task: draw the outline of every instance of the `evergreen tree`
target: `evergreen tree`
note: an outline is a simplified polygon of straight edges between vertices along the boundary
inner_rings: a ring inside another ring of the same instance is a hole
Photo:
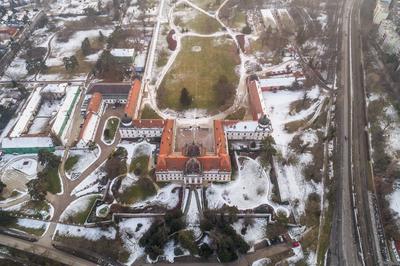
[[[180,98],[180,104],[184,107],[189,107],[191,105],[192,101],[192,99],[187,89],[186,88],[182,88]]]
[[[92,50],[90,42],[88,38],[86,37],[83,41],[81,45],[81,49],[83,54],[84,55],[86,56],[90,54]]]
[[[99,34],[98,40],[101,42],[103,42],[105,38],[105,37],[101,30],[100,29]]]

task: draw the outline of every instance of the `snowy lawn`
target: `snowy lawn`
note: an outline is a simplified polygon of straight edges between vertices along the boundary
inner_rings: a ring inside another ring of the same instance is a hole
[[[58,224],[56,228],[56,234],[63,236],[66,236],[81,237],[86,239],[95,241],[100,239],[104,237],[104,238],[109,239],[115,239],[116,235],[116,231],[113,227],[109,227],[105,229],[97,228],[89,228],[77,226],[70,225]]]
[[[307,92],[307,97],[311,100],[319,99],[308,108],[292,115],[290,113],[290,104],[303,98],[305,93],[302,91],[290,91],[286,90],[275,92],[263,92],[264,102],[271,120],[273,130],[272,135],[276,143],[277,150],[281,153],[283,158],[287,158],[291,152],[289,145],[298,131],[296,130],[292,133],[288,133],[284,126],[288,123],[303,120],[307,125],[307,118],[319,115],[321,104],[325,96],[321,95],[319,88],[314,88]],[[278,179],[279,189],[282,201],[294,201],[299,200],[297,212],[301,215],[304,211],[305,203],[309,194],[313,192],[321,193],[321,185],[317,184],[312,181],[305,181],[302,170],[306,165],[312,161],[313,157],[309,152],[298,156],[298,163],[282,165],[276,162],[277,181]],[[306,130],[306,134],[302,135],[303,140],[311,144],[315,144],[315,137],[312,132]]]
[[[260,218],[256,218],[254,219],[250,219],[250,223],[246,225],[246,219],[240,219],[236,222],[233,224],[233,228],[236,230],[237,234],[243,237],[246,242],[250,245],[250,247],[265,238],[266,231],[267,221],[268,220]]]
[[[104,177],[106,174],[103,169],[102,165],[99,167],[81,182],[72,190],[71,195],[75,195],[79,197],[90,193],[96,193],[100,191],[100,187],[99,183],[102,177]]]
[[[79,177],[81,173],[87,169],[97,158],[99,154],[98,148],[94,150],[90,150],[86,149],[88,150],[70,150],[69,153],[69,157],[67,161],[71,158],[75,158],[76,162],[73,164],[71,168],[67,170],[66,166],[67,177],[73,180]]]
[[[5,209],[7,211],[14,212],[27,216],[44,220],[47,220],[51,218],[53,212],[53,208],[51,205],[44,201],[34,201],[31,200],[21,203]]]
[[[60,221],[63,222],[78,224],[82,224],[85,222],[88,215],[96,199],[100,197],[100,195],[88,195],[77,199],[70,204],[64,211],[61,215],[60,217]]]
[[[131,218],[122,220],[119,224],[119,232],[125,248],[129,251],[130,255],[128,260],[127,265],[130,265],[137,260],[137,259],[145,254],[144,248],[140,247],[138,243],[140,239],[143,235],[150,227],[153,221],[153,218]]]
[[[163,206],[168,209],[172,209],[176,207],[179,201],[179,189],[178,189],[180,186],[176,184],[171,184],[162,188],[158,191],[156,195],[144,201],[138,202],[133,205],[133,207],[139,208],[143,208],[150,205],[156,205]]]
[[[50,223],[31,219],[22,218],[18,218],[17,221],[9,226],[12,229],[33,235],[41,237],[46,230],[49,224]]]
[[[155,149],[157,145],[151,144],[145,141],[139,142],[133,142],[123,141],[116,147],[123,147],[127,152],[127,162],[129,165],[133,158],[143,155],[147,155],[150,156]]]
[[[30,178],[34,178],[37,172],[37,161],[36,159],[28,158],[24,158],[20,160],[18,160],[16,161],[9,166],[8,169],[12,169],[17,170],[27,175],[29,179]]]
[[[220,208],[225,204],[231,206],[235,206],[239,209],[252,209],[263,204],[271,204],[270,199],[270,191],[271,185],[268,173],[264,170],[258,162],[250,158],[246,158],[239,168],[237,175],[234,180],[226,184],[212,184],[207,190],[206,196],[208,201],[209,208]]]

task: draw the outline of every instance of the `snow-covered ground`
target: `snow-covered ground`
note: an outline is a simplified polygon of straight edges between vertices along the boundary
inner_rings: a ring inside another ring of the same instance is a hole
[[[177,188],[174,192],[173,189],[180,187],[179,185],[175,184],[170,184],[160,189],[157,194],[153,197],[147,200],[140,202],[135,203],[133,206],[134,207],[142,208],[149,205],[160,205],[170,209],[174,208],[178,203],[179,201],[179,191]]]
[[[66,14],[77,15],[84,14],[84,10],[87,8],[92,8],[96,11],[98,6],[98,1],[88,0],[58,0],[53,3],[52,4],[52,12],[55,14]],[[105,0],[100,2],[103,7],[107,5],[112,0]]]
[[[151,156],[152,152],[155,150],[156,146],[145,141],[139,142],[132,142],[124,141],[119,144],[118,143],[118,147],[122,147],[126,149],[127,153],[127,164],[129,165],[133,157],[134,158],[143,155],[147,155]]]
[[[60,42],[56,40],[53,40],[52,45],[52,50],[51,55],[46,61],[46,66],[59,66],[63,65],[62,58],[68,56],[74,55],[77,50],[81,48],[82,41],[86,38],[94,38],[99,36],[99,29],[94,29],[92,30],[78,31],[74,33],[68,41],[69,42]],[[112,29],[102,28],[101,30],[104,36],[108,36],[112,31]]]
[[[29,203],[29,201],[27,201],[15,205],[5,209],[7,211],[15,211],[23,214],[29,216],[39,215],[45,219],[47,220],[50,219],[53,213],[53,208],[52,206],[48,204],[49,205],[48,210],[44,209],[40,210],[29,208],[26,207],[27,203]]]
[[[266,219],[256,218],[252,220],[253,224],[247,226],[246,234],[242,235],[240,230],[244,227],[243,225],[245,221],[244,219],[240,219],[236,222],[233,224],[233,228],[236,230],[237,234],[242,236],[247,243],[251,246],[252,246],[256,243],[262,240],[265,236],[267,221]]]
[[[37,160],[29,158],[24,158],[20,160],[18,160],[10,165],[7,169],[14,169],[19,171],[29,176],[27,177],[30,178],[31,178],[35,176],[37,172]]]
[[[72,190],[71,195],[79,196],[86,195],[86,194],[99,192],[99,188],[98,184],[102,177],[106,175],[106,174],[103,170],[102,165],[99,167],[81,182]]]
[[[270,264],[271,262],[271,260],[267,258],[263,258],[258,260],[257,260],[252,263],[252,266],[265,266]]]
[[[69,155],[69,157],[78,156],[78,160],[76,164],[73,166],[71,170],[67,172],[67,177],[73,180],[79,177],[81,173],[87,169],[97,158],[99,154],[99,150],[98,149],[92,150],[86,149],[88,150],[70,150]]]
[[[143,235],[150,227],[153,221],[153,218],[132,218],[128,219],[125,219],[119,223],[119,232],[125,248],[131,253],[128,260],[127,265],[131,265],[134,262],[140,257],[144,255],[144,248],[139,246],[138,242]]]
[[[391,125],[387,128],[387,132],[385,132],[387,137],[387,150],[390,156],[394,158],[396,158],[397,157],[400,150],[400,119],[393,105],[389,105],[385,110],[385,114],[386,118],[385,120],[391,121]],[[381,128],[385,128],[385,121],[381,121]]]
[[[2,79],[7,80],[13,79],[14,80],[18,80],[24,78],[28,75],[28,72],[26,68],[26,61],[23,59],[19,57],[16,57],[11,63],[4,73],[4,75]]]
[[[24,228],[37,229],[41,229],[45,232],[50,223],[31,219],[22,218],[18,218],[17,223],[17,225]]]
[[[325,96],[320,94],[320,89],[316,87],[307,92],[307,97],[311,100],[318,99],[307,109],[293,115],[289,114],[291,102],[302,99],[304,95],[304,91],[290,91],[286,90],[275,92],[263,92],[264,102],[272,124],[273,131],[271,134],[274,138],[277,148],[285,159],[290,153],[289,145],[296,133],[288,133],[285,129],[285,124],[294,121],[303,120],[312,115],[318,115],[319,109]],[[301,215],[304,211],[305,203],[309,194],[313,192],[321,193],[321,185],[317,184],[312,181],[305,181],[302,171],[303,168],[312,161],[313,157],[311,153],[305,153],[298,156],[298,163],[292,164],[280,165],[276,160],[276,170],[279,189],[282,201],[292,201],[299,200],[299,206],[297,212]],[[315,134],[308,129],[302,139],[315,145]]]
[[[196,200],[196,198],[194,192],[192,192],[190,201],[190,205],[187,213],[186,220],[188,227],[193,227],[199,225],[200,221],[200,215]]]
[[[206,197],[208,201],[208,206],[211,208],[220,208],[225,204],[238,207],[240,209],[251,209],[263,204],[271,204],[270,199],[270,191],[271,185],[268,173],[266,173],[258,162],[249,158],[245,158],[243,163],[239,168],[237,175],[234,180],[226,184],[213,184],[208,188]]]
[[[175,258],[182,256],[186,256],[190,254],[190,253],[188,250],[184,249],[179,245],[175,245],[174,241],[172,240],[168,242],[167,242],[164,248],[164,255],[166,260],[170,263],[174,263]],[[179,256],[176,256],[175,253],[175,248],[178,247],[183,251],[183,254]]]
[[[76,237],[81,237],[93,241],[98,240],[103,237],[109,239],[115,239],[117,231],[113,227],[109,227],[105,229],[99,228],[90,228],[78,226],[68,225],[62,224],[58,224],[56,228],[56,233],[59,235],[71,236]]]
[[[399,216],[400,214],[400,189],[395,189],[389,196],[388,194],[389,205],[392,210]]]

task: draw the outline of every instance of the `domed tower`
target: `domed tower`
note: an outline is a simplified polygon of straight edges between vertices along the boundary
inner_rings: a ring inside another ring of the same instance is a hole
[[[184,172],[185,175],[201,175],[202,171],[202,166],[199,160],[195,158],[191,158],[186,162]]]
[[[258,127],[264,131],[268,130],[269,131],[273,130],[272,129],[271,122],[269,118],[264,114],[258,121]]]
[[[122,127],[123,126],[128,127],[132,125],[132,117],[131,117],[125,113],[121,120]]]

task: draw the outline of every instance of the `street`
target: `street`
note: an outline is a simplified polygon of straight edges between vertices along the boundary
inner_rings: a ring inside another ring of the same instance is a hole
[[[364,89],[362,81],[363,77],[361,64],[360,19],[359,15],[360,7],[360,1],[356,0],[345,1],[342,20],[341,37],[341,58],[340,73],[342,90],[339,91],[337,101],[337,148],[336,167],[337,173],[336,208],[334,213],[328,262],[332,265],[378,265],[379,262],[376,243],[374,238],[375,224],[372,219],[369,201],[369,193],[373,191],[373,183],[369,166],[368,141],[366,132],[367,124]]]

